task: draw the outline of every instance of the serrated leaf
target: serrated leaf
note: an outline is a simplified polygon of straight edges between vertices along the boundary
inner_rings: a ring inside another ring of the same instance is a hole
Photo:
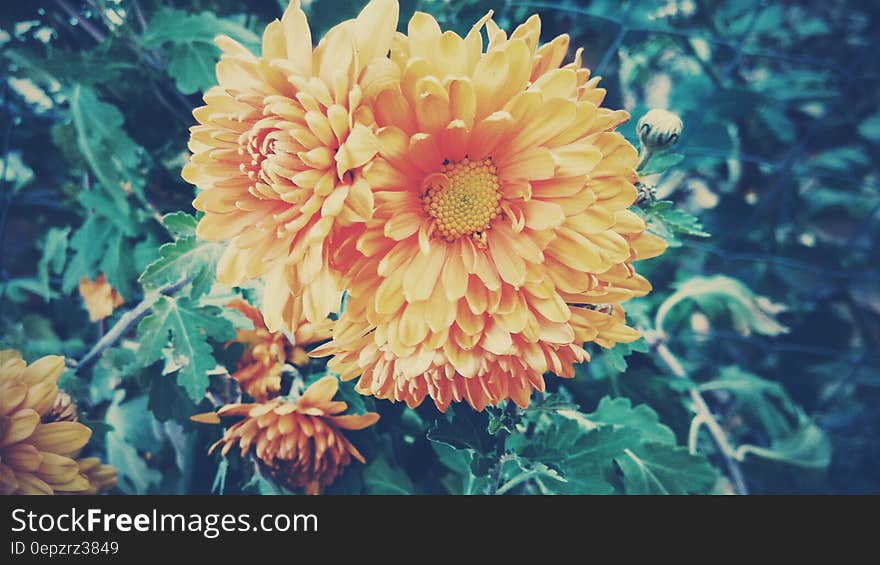
[[[641,435],[645,441],[674,445],[676,440],[674,432],[668,427],[661,423],[656,412],[644,403],[633,408],[631,401],[624,397],[613,398],[606,396],[601,399],[595,411],[586,415],[587,420],[605,425],[614,425],[625,426],[636,429]]]
[[[588,363],[579,365],[579,368],[588,370],[592,374],[594,378],[607,378],[616,374],[623,373],[628,367],[627,357],[634,352],[640,352],[644,353],[648,351],[647,345],[643,338],[631,343],[618,343],[610,348],[597,347],[592,360]]]
[[[655,443],[646,443],[639,447],[625,450],[624,455],[615,459],[623,474],[625,490],[629,494],[672,494],[709,493],[716,480],[718,474],[703,456],[690,454],[687,448]]]
[[[195,403],[201,400],[209,384],[208,372],[215,368],[217,364],[213,356],[212,348],[207,341],[208,335],[222,342],[233,338],[235,334],[234,328],[228,321],[221,317],[219,308],[206,306],[197,307],[187,300],[162,297],[154,304],[151,314],[143,319],[137,328],[140,344],[139,357],[145,365],[153,363],[163,357],[163,350],[170,342],[172,350],[171,355],[175,362],[181,367],[177,374],[177,381]]]
[[[217,243],[205,242],[189,235],[174,242],[164,244],[159,249],[160,258],[148,266],[139,279],[146,288],[155,288],[178,281],[185,277],[189,279],[190,288],[189,297],[195,299],[209,292],[213,284],[216,266],[223,252],[223,246]]]
[[[553,425],[524,446],[519,454],[529,460],[546,464],[560,472],[565,481],[541,482],[542,490],[550,493],[554,492],[572,494],[608,494],[614,491],[612,484],[604,477],[615,457],[622,455],[627,448],[638,446],[642,439],[636,430],[620,427],[607,426],[588,429],[580,420],[565,418],[558,418]]]
[[[662,236],[670,236],[685,235],[699,237],[710,237],[709,233],[705,231],[699,219],[678,207],[671,201],[663,200],[651,203],[642,209],[643,215],[651,228]]]
[[[636,445],[641,441],[638,431],[629,428],[606,426],[585,431],[580,423],[574,420],[563,420],[542,437],[542,443],[551,445],[553,450],[544,452],[540,460],[570,468],[577,468],[580,473],[599,470],[627,448]]]
[[[190,214],[182,211],[165,214],[162,218],[162,222],[168,231],[177,238],[192,237],[196,236],[196,230],[198,222],[196,218]]]
[[[259,37],[235,22],[219,18],[210,12],[192,14],[179,10],[167,8],[161,8],[154,14],[142,39],[145,46],[149,48],[158,48],[169,43],[166,55],[168,73],[174,79],[179,90],[186,95],[205,90],[216,84],[215,67],[221,51],[214,44],[214,38],[221,34],[228,35],[252,48],[260,43]]]
[[[543,413],[557,413],[561,411],[575,411],[579,409],[579,405],[567,400],[560,394],[554,394],[546,393],[544,394],[537,394],[533,397],[532,401],[526,411],[528,415]]]

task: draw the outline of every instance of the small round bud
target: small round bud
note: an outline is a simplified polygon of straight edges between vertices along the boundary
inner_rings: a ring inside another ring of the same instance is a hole
[[[648,112],[639,120],[637,128],[640,141],[646,150],[653,152],[669,149],[678,142],[683,128],[682,120],[675,114],[666,110],[654,109]]]

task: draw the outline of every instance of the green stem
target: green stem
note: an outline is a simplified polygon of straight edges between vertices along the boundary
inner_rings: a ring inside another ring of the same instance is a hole
[[[494,458],[495,462],[490,473],[490,480],[486,495],[491,495],[500,494],[499,489],[501,478],[501,473],[504,463],[504,457],[506,450],[506,440],[510,433],[507,426],[502,426],[496,435],[496,440]],[[502,418],[515,424],[519,418],[519,411],[517,406],[512,400],[508,400],[503,413]]]

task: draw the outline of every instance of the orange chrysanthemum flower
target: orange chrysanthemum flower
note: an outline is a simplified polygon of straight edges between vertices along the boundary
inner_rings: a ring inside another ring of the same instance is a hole
[[[273,330],[285,325],[291,330],[302,316],[316,323],[338,308],[340,293],[329,255],[333,240],[347,229],[368,220],[373,210],[372,194],[362,175],[362,168],[376,153],[375,121],[359,82],[366,67],[377,58],[386,60],[399,14],[394,0],[372,0],[356,18],[333,27],[313,50],[310,28],[298,0],[291,3],[280,21],[271,22],[263,34],[262,56],[257,57],[229,37],[219,36],[217,42],[224,52],[217,66],[218,85],[205,93],[205,105],[193,112],[200,125],[192,127],[189,147],[193,154],[183,171],[183,178],[202,189],[193,205],[206,213],[198,225],[198,236],[209,240],[230,242],[218,266],[218,279],[233,286],[247,279],[265,276],[264,310],[267,324]]]
[[[59,392],[56,383],[63,370],[65,360],[59,356],[46,356],[28,366],[15,350],[0,351],[0,494],[86,494],[96,492],[100,487],[109,486],[107,479],[111,468],[103,465],[100,482],[92,483],[88,472],[92,460],[76,460],[77,455],[90,438],[91,430],[83,424],[73,421],[53,421],[56,415],[53,411]]]
[[[281,376],[285,362],[289,361],[296,365],[304,365],[309,359],[303,347],[330,338],[333,321],[327,318],[317,323],[302,321],[291,335],[295,342],[293,346],[283,333],[269,331],[259,310],[243,300],[235,300],[227,306],[236,309],[250,319],[253,324],[253,329],[238,329],[234,342],[243,344],[245,349],[237,365],[237,370],[230,376],[239,382],[242,389],[259,402],[265,401],[278,395],[281,387]]]
[[[300,398],[294,401],[277,398],[264,403],[236,404],[225,406],[217,412],[193,416],[193,420],[206,423],[219,423],[221,417],[240,416],[244,418],[227,429],[223,437],[209,448],[211,452],[222,444],[221,452],[224,457],[235,445],[239,446],[241,455],[246,456],[253,445],[263,469],[282,485],[290,489],[303,488],[310,494],[319,494],[350,464],[352,456],[363,464],[365,459],[349,440],[343,435],[342,430],[359,430],[374,424],[379,418],[379,414],[337,415],[348,409],[345,402],[332,400],[338,389],[338,380],[329,375],[317,381],[307,388]]]
[[[122,305],[124,301],[123,297],[107,283],[105,274],[101,272],[95,281],[91,281],[87,276],[82,276],[79,282],[79,292],[89,313],[90,321],[95,322],[99,321],[108,317],[113,313],[114,309]]]
[[[650,292],[650,283],[635,272],[631,262],[661,254],[666,243],[645,231],[645,223],[629,208],[636,200],[637,152],[615,129],[629,114],[600,107],[605,93],[582,65],[580,49],[571,63],[561,66],[570,41],[564,34],[539,48],[540,20],[535,15],[508,37],[487,14],[465,38],[441,29],[431,16],[417,12],[409,23],[408,36],[398,35],[390,60],[374,64],[393,67],[400,80],[366,84],[378,125],[379,154],[363,171],[373,189],[376,208],[363,233],[352,234],[339,245],[332,260],[349,266],[342,284],[352,295],[335,331],[334,340],[314,353],[335,355],[328,366],[345,380],[360,377],[357,391],[417,406],[429,395],[441,410],[465,398],[477,411],[508,398],[525,408],[533,389],[544,390],[544,372],[572,378],[575,364],[589,359],[582,344],[593,341],[605,347],[639,338],[638,332],[626,326],[621,301]],[[486,29],[489,44],[484,51],[482,29]]]

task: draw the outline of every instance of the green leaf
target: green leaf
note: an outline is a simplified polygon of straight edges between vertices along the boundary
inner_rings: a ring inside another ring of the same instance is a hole
[[[162,479],[162,474],[157,470],[149,467],[132,446],[126,443],[113,432],[109,432],[106,439],[107,463],[117,468],[119,476],[119,489],[132,494],[145,494],[152,485],[158,485]]]
[[[488,476],[478,476],[474,474],[473,469],[476,459],[484,457],[472,449],[455,449],[443,443],[435,442],[430,445],[437,456],[439,462],[445,467],[451,471],[441,478],[441,482],[450,494],[470,494],[485,493],[489,480]]]
[[[674,246],[678,244],[678,236],[710,237],[709,233],[705,231],[699,219],[678,207],[671,201],[661,200],[649,204],[641,209],[635,208],[636,212],[640,214],[646,222],[650,230]]]
[[[177,375],[177,381],[195,403],[203,397],[209,383],[208,372],[214,369],[217,365],[212,349],[206,340],[209,336],[221,341],[232,339],[235,334],[234,328],[228,321],[221,317],[219,308],[210,306],[196,307],[189,300],[162,297],[154,305],[151,314],[143,319],[137,328],[140,344],[139,356],[143,364],[150,364],[162,358],[164,349],[170,342],[171,346],[170,358],[180,369]]]
[[[501,471],[502,480],[495,494],[501,495],[528,481],[545,481],[559,489],[564,489],[568,480],[558,471],[540,462],[531,461],[522,457],[513,455],[508,457],[504,462]]]
[[[185,94],[193,94],[207,89],[216,84],[215,71],[215,66],[218,60],[218,49],[212,44],[196,42],[187,42],[172,45],[167,56],[168,61],[167,70],[169,74],[175,81],[178,90]]]
[[[133,351],[126,347],[115,347],[106,350],[92,371],[92,376],[88,388],[88,396],[91,403],[96,404],[109,400],[114,396],[116,388],[140,368]]]
[[[147,288],[157,288],[164,285],[175,283],[185,277],[189,279],[190,291],[186,295],[195,300],[210,291],[215,277],[216,266],[223,252],[223,246],[218,243],[205,242],[189,235],[174,242],[163,244],[159,249],[160,258],[148,266],[138,280]]]
[[[592,353],[592,360],[588,363],[581,364],[577,366],[577,371],[586,371],[595,378],[607,378],[626,371],[628,367],[627,357],[634,352],[646,353],[649,349],[644,339],[640,339],[631,343],[617,343],[612,348],[596,347]]]
[[[718,376],[709,381],[699,384],[698,388],[701,392],[723,390],[734,395],[736,402],[732,408],[738,413],[766,431],[772,437],[787,434],[791,429],[792,422],[796,417],[797,408],[791,400],[785,390],[779,383],[767,380],[734,366],[722,367]]]
[[[48,301],[52,296],[50,285],[50,276],[62,274],[67,258],[68,241],[70,232],[70,228],[58,228],[52,227],[47,233],[43,245],[43,254],[37,266],[37,279],[40,283],[43,289],[43,298]]]
[[[676,440],[674,432],[668,427],[660,422],[657,413],[644,403],[633,408],[630,399],[623,397],[613,398],[606,396],[601,399],[595,411],[585,416],[590,421],[607,425],[617,425],[633,428],[639,432],[645,441],[663,444],[674,445]]]
[[[565,399],[561,394],[543,393],[545,394],[535,394],[526,412],[530,416],[541,413],[552,414],[562,411],[575,411],[579,409],[578,405]]]
[[[707,312],[710,316],[727,312],[731,317],[735,328],[744,335],[754,331],[763,335],[773,336],[789,332],[788,328],[777,321],[775,317],[786,308],[756,294],[739,280],[721,275],[709,277],[695,276],[677,285],[677,290],[662,303],[658,309],[655,320],[655,327],[662,332],[665,319],[673,307],[687,300],[695,301],[699,307]]]
[[[210,12],[192,14],[179,10],[162,7],[157,11],[151,20],[142,39],[145,46],[152,49],[169,44],[166,56],[168,73],[174,79],[179,90],[186,95],[206,90],[216,84],[215,67],[220,55],[220,50],[214,44],[214,38],[218,35],[227,35],[243,43],[253,50],[260,44],[260,38],[244,27],[228,19],[221,19]]]
[[[106,275],[106,281],[124,297],[132,295],[131,281],[135,272],[132,254],[122,252],[126,247],[128,241],[121,232],[114,231],[101,243],[104,248],[104,253],[98,264],[98,270]]]
[[[668,151],[654,155],[648,162],[646,167],[638,172],[642,176],[661,173],[678,164],[684,159],[684,155]]]
[[[623,473],[625,490],[629,494],[672,494],[705,493],[709,492],[717,479],[717,473],[702,455],[691,455],[686,448],[654,443],[646,443],[639,447],[626,450],[624,455],[615,459]]]
[[[114,395],[113,400],[105,415],[105,421],[114,428],[106,436],[107,463],[118,468],[120,479],[120,488],[126,492],[141,494],[146,493],[151,486],[158,485],[162,479],[162,475],[158,470],[150,468],[139,452],[157,453],[159,441],[155,431],[156,422],[147,408],[147,398],[142,396],[125,402],[125,391],[119,390]]]
[[[77,200],[84,209],[89,210],[89,215],[96,215],[114,225],[116,230],[128,236],[136,235],[136,230],[132,221],[130,205],[121,190],[114,191],[110,188],[101,185],[90,190],[83,190],[77,195]]]
[[[826,433],[813,423],[805,419],[794,432],[784,437],[774,440],[769,448],[752,445],[742,445],[737,448],[737,456],[741,458],[752,455],[796,466],[815,469],[823,469],[828,467],[831,462],[831,444]]]
[[[150,386],[148,407],[159,422],[174,420],[188,427],[190,422],[189,417],[197,412],[196,404],[190,398],[185,390],[172,379],[164,375],[153,379]]]
[[[770,438],[768,446],[742,445],[737,448],[737,456],[742,459],[748,454],[806,468],[825,468],[830,463],[831,451],[829,439],[823,430],[816,426],[792,400],[782,385],[776,382],[767,380],[736,367],[723,367],[718,377],[699,385],[701,391],[723,390],[734,395],[735,401],[732,407],[748,424],[750,429],[760,429]]]
[[[181,211],[165,214],[162,219],[162,223],[175,238],[194,237],[196,234],[196,230],[198,222],[194,215]]]
[[[103,242],[107,241],[114,232],[114,226],[102,218],[93,215],[88,217],[81,227],[75,231],[70,240],[69,246],[74,253],[64,272],[62,283],[62,289],[66,294],[76,288],[82,275],[94,279],[99,271],[98,264],[103,258],[105,249]]]
[[[540,460],[547,463],[556,464],[562,467],[575,468],[582,472],[597,472],[625,449],[639,443],[639,432],[622,427],[604,426],[586,431],[578,421],[564,418],[542,436],[541,443],[546,447],[537,449],[541,455]],[[524,454],[529,456],[530,450],[526,449]]]
[[[445,415],[437,418],[432,423],[427,433],[427,439],[433,442],[441,443],[456,449],[473,449],[479,453],[485,453],[488,448],[489,437],[486,432],[488,428],[488,419],[485,413],[479,413],[464,408],[457,410],[453,408],[447,411]]]
[[[392,467],[384,457],[381,456],[374,459],[370,463],[363,471],[363,477],[367,493],[372,494],[384,494],[405,495],[414,494],[414,487],[412,482],[403,470],[397,467]]]
[[[97,179],[106,189],[115,205],[120,205],[125,199],[124,186],[139,192],[141,185],[139,167],[143,149],[128,136],[124,129],[124,117],[121,111],[114,105],[101,101],[91,87],[75,83],[69,93],[70,112],[77,134],[77,146]]]
[[[519,454],[530,461],[539,462],[559,471],[565,481],[540,482],[542,490],[548,493],[587,494],[609,494],[615,489],[605,476],[615,457],[623,454],[625,449],[638,445],[640,440],[639,432],[631,429],[610,426],[588,429],[583,422],[573,419],[557,417],[553,426],[536,436],[533,441],[525,443]]]

